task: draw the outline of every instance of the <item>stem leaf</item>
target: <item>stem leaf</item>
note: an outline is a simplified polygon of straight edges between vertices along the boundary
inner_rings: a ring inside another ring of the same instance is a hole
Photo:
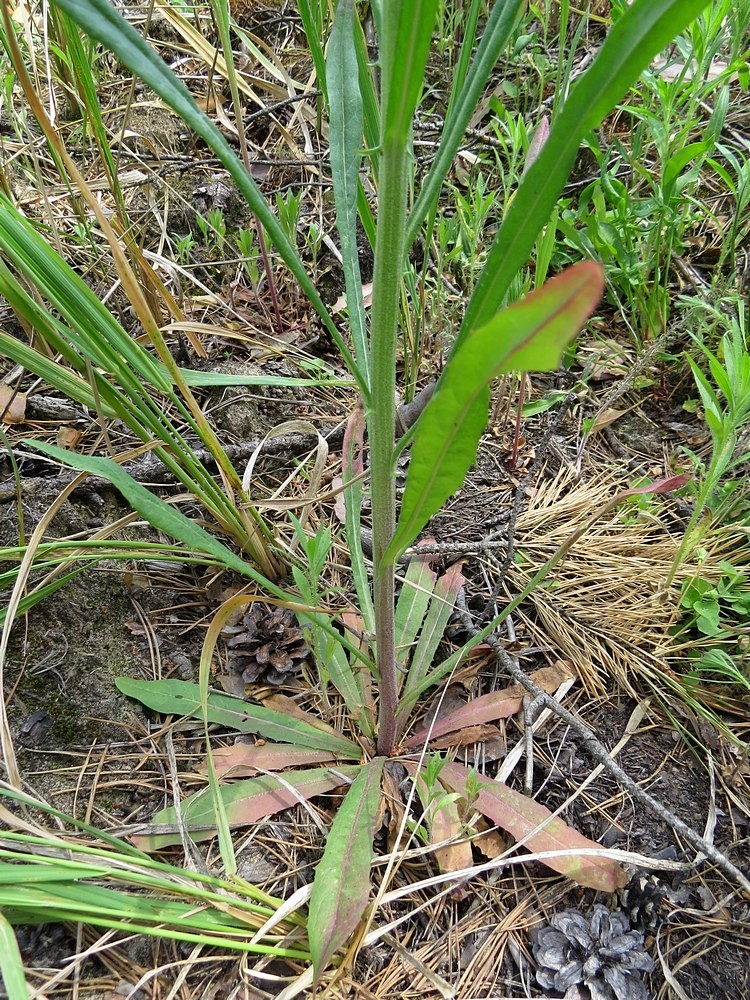
[[[489,322],[472,332],[456,350],[417,426],[399,523],[388,553],[393,559],[406,548],[446,499],[460,488],[475,457],[479,440],[486,424],[490,382],[497,376],[507,371],[544,371],[557,367],[564,349],[593,311],[603,291],[604,278],[601,266],[589,260],[571,267],[520,302],[494,316]]]

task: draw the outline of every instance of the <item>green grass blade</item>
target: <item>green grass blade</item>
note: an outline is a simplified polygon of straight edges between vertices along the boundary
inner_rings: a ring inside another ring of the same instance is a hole
[[[456,346],[475,328],[487,322],[501,305],[513,278],[525,265],[538,233],[546,223],[572,168],[579,146],[587,134],[597,127],[651,61],[706,5],[706,0],[635,0],[613,26],[592,65],[574,85],[564,106],[552,125],[549,136],[537,159],[524,176],[494,241],[464,318]]]
[[[0,969],[8,1000],[27,1000],[28,996],[22,958],[12,927],[4,915],[0,912]]]
[[[360,769],[334,819],[323,856],[317,867],[309,905],[308,932],[316,981],[331,959],[355,930],[369,902],[370,888],[370,870],[373,854],[373,841],[381,794],[381,781],[384,759],[376,758]]]
[[[181,541],[191,550],[208,554],[218,559],[227,567],[246,576],[251,575],[267,584],[266,580],[226,546],[177,509],[156,496],[135,480],[113,460],[100,457],[82,455],[37,440],[25,439],[24,444],[74,468],[106,479],[115,487],[135,510],[139,513],[154,527]]]
[[[116,164],[102,116],[96,83],[92,70],[92,60],[83,43],[78,27],[62,12],[53,8],[50,12],[56,35],[67,59],[75,86],[75,98],[88,117],[96,146],[112,193],[115,198],[123,227],[127,226],[128,219]]]
[[[61,258],[25,219],[5,195],[0,195],[0,245],[16,266],[61,314],[71,328],[79,332],[83,348],[92,364],[106,371],[118,374],[118,380],[123,386],[134,385],[140,377],[161,391],[169,391],[170,384],[151,356],[120,325],[101,300]]]
[[[355,360],[359,368],[361,380],[370,388],[370,363],[357,241],[357,211],[360,158],[364,126],[363,104],[358,84],[358,69],[354,38],[355,17],[353,0],[339,0],[328,46],[326,76],[330,107],[329,121],[330,131],[329,154],[332,173],[337,226],[344,271],[348,312]]]
[[[70,370],[29,347],[21,341],[0,330],[0,353],[15,363],[21,365],[26,369],[61,391],[66,397],[94,410],[95,408],[95,397],[88,382],[74,374]],[[103,415],[111,419],[120,415],[99,397]]]
[[[298,254],[259,189],[218,128],[198,107],[189,91],[157,54],[107,0],[53,0],[54,4],[62,9],[90,36],[105,46],[171,107],[190,128],[203,138],[232,177],[251,209],[258,217],[280,255],[317,311],[362,389],[367,390],[359,378],[355,363]]]
[[[361,542],[361,511],[363,500],[363,492],[361,476],[364,471],[364,444],[365,424],[364,413],[362,407],[356,407],[348,419],[343,444],[343,474],[346,487],[344,491],[345,515],[345,534],[349,549],[351,569],[358,601],[358,609],[363,619],[365,631],[371,634],[375,633],[375,621],[373,603],[368,573]]]
[[[446,117],[437,154],[424,181],[409,217],[406,236],[406,248],[411,247],[425,218],[436,208],[444,179],[464,138],[466,129],[480,99],[484,89],[513,31],[523,0],[499,0],[493,6],[476,53],[464,85],[452,99],[453,103]],[[467,45],[469,50],[474,39],[466,38],[462,50],[462,57]]]
[[[570,268],[519,303],[497,314],[489,323],[473,332],[455,352],[417,426],[398,526],[389,553],[394,558],[408,546],[445,500],[460,488],[475,457],[478,442],[486,424],[490,382],[504,371],[549,371],[557,366],[564,349],[594,309],[603,291],[604,278],[601,266],[589,260]]]
[[[264,708],[233,696],[211,691],[208,698],[207,709],[208,722],[223,725],[243,733],[254,733],[275,742],[292,744],[335,753],[341,757],[359,759],[360,747],[346,739],[280,712]],[[199,685],[177,680],[144,681],[120,676],[116,681],[118,689],[124,694],[140,701],[152,710],[165,714],[203,718]]]
[[[319,3],[314,4],[307,0],[299,0],[297,4],[305,35],[313,62],[317,83],[323,93],[324,101],[328,102],[326,79],[325,56],[322,42],[323,28],[321,13],[322,9]]]

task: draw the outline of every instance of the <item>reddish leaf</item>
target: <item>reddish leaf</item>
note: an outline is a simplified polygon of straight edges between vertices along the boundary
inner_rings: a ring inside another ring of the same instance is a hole
[[[533,852],[600,849],[600,845],[586,838],[568,826],[558,817],[550,818],[552,814],[546,807],[496,781],[478,775],[479,793],[470,805],[519,841],[523,839],[540,824],[549,820],[544,829],[525,840],[525,847]],[[628,877],[620,866],[608,858],[581,854],[543,859],[545,865],[569,877],[581,885],[606,892],[613,892],[626,884]],[[470,772],[459,764],[446,763],[440,771],[440,781],[450,790],[465,794]]]
[[[281,779],[274,776],[265,775],[221,786],[221,794],[229,827],[245,826],[297,804],[301,798],[306,800],[333,790],[358,774],[361,769],[356,766],[338,766],[335,773],[322,768],[285,774]],[[194,841],[210,839],[216,834],[214,811],[210,791],[206,789],[186,799],[180,806],[183,819]],[[153,851],[180,842],[179,831],[134,837],[133,842],[140,850]],[[175,825],[177,820],[174,806],[156,813],[153,823]]]
[[[629,489],[617,495],[616,501],[620,501],[634,495],[651,494],[659,494],[674,491],[683,487],[692,479],[692,475],[688,473],[683,473],[678,475],[655,481],[642,487]]]
[[[290,767],[298,767],[319,763],[335,763],[337,757],[332,753],[282,744],[272,744],[258,745],[239,743],[229,747],[222,747],[212,751],[217,777],[228,776],[232,778],[253,777],[263,771],[278,771]],[[207,774],[207,766],[203,764],[198,767],[199,773]]]
[[[384,759],[377,758],[360,769],[333,822],[322,858],[316,870],[309,906],[308,933],[316,980],[337,951],[349,938],[355,930],[368,904],[370,891],[370,869],[373,853],[372,843],[379,810]]]
[[[452,732],[435,740],[431,740],[429,745],[431,751],[455,749],[469,745],[481,743],[483,744],[499,736],[499,731],[497,727],[492,725],[478,725],[467,727],[458,732]]]
[[[432,725],[423,728],[408,739],[404,745],[408,748],[420,746],[429,738],[432,747],[435,739],[447,733],[459,733],[470,727],[480,726],[485,723],[508,717],[521,710],[525,690],[519,684],[514,686],[476,698],[442,718],[436,719]],[[538,670],[531,676],[535,682],[549,692],[556,690],[560,684],[571,676],[571,672],[559,661],[556,665]]]

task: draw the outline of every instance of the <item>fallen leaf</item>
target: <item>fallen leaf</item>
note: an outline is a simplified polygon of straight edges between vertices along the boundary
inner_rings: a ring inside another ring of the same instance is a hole
[[[372,299],[373,283],[367,283],[362,285],[362,294],[364,307],[369,308],[372,304]],[[338,298],[330,310],[334,313],[340,313],[347,307],[346,296],[342,294]]]
[[[15,390],[11,386],[5,385],[0,385],[0,418],[4,423],[11,424],[19,424],[23,423],[25,419],[26,401],[26,394]]]
[[[217,777],[253,777],[264,771],[278,771],[290,767],[298,767],[318,763],[335,763],[338,758],[333,753],[295,746],[288,744],[250,744],[242,742],[228,747],[222,747],[212,751]],[[207,774],[207,765],[202,763],[196,768],[200,774]]]
[[[621,410],[614,408],[608,408],[599,413],[589,428],[589,433],[592,434],[601,429],[612,424],[629,411],[627,410]]]
[[[469,868],[473,865],[472,846],[466,836],[459,812],[458,803],[454,801],[447,801],[432,812],[429,818],[430,841],[435,845],[447,840],[454,841],[435,848],[435,858],[441,872],[445,874]],[[466,898],[467,890],[462,886],[456,886],[451,895],[456,899]]]
[[[56,436],[56,444],[61,447],[71,450],[77,445],[82,436],[81,431],[73,427],[66,425],[62,425],[57,429]]]

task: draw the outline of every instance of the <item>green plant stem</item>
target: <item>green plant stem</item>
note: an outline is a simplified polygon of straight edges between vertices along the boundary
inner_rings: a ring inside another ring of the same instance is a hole
[[[368,415],[373,533],[374,593],[377,656],[380,684],[379,722],[377,748],[380,755],[388,756],[394,747],[397,700],[394,611],[395,589],[395,568],[392,556],[384,558],[394,534],[396,498],[393,464],[395,437],[395,398],[396,356],[400,285],[404,246],[404,225],[407,197],[406,151],[397,139],[384,145],[381,157],[377,239],[376,243],[371,334],[372,342],[372,401]]]

